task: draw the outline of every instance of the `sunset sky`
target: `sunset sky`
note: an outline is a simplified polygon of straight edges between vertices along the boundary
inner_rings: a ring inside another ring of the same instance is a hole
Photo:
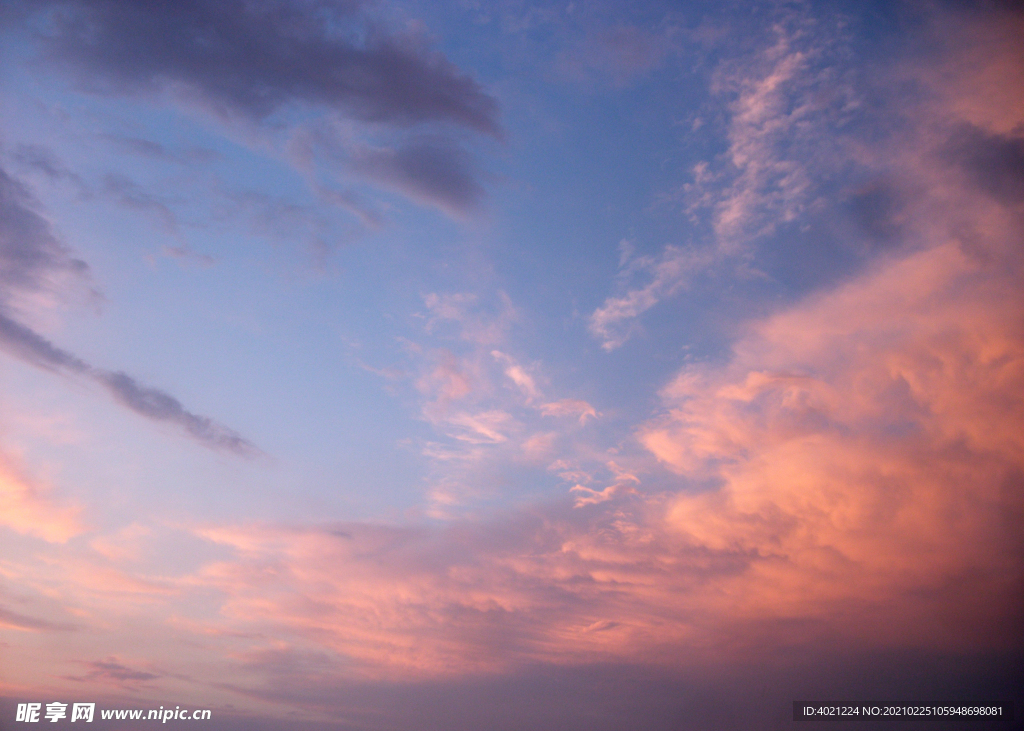
[[[0,729],[13,728],[16,703],[94,701],[106,708],[212,708],[207,728],[403,730],[790,729],[793,701],[1018,702],[1024,641],[1024,12],[999,2],[614,2],[258,0],[3,0],[0,28]]]

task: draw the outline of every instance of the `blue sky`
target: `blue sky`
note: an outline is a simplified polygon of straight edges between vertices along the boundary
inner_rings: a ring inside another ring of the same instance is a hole
[[[863,653],[886,657],[907,676],[988,696],[1012,686],[1005,658],[1019,658],[1020,492],[1024,343],[1020,336],[1022,141],[1020,14],[998,4],[453,2],[11,2],[3,9],[0,144],[0,532],[0,646],[22,671],[0,671],[0,693],[10,704],[87,693],[110,705],[206,704],[223,724],[276,723],[345,728],[416,728],[416,703],[430,704],[437,728],[560,727],[568,716],[619,729],[641,704],[649,728],[765,728],[798,694],[836,690],[811,681],[851,673],[871,692]],[[770,683],[773,691],[727,720],[708,699]],[[532,679],[551,676],[570,690],[555,702]],[[537,711],[494,711],[520,691]],[[678,727],[678,697],[700,712]],[[943,676],[936,657],[971,669]]]

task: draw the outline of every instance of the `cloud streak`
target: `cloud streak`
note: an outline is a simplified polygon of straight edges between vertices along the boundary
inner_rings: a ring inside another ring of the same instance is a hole
[[[85,377],[105,387],[117,402],[137,414],[154,421],[175,424],[204,446],[233,453],[245,457],[254,457],[262,454],[259,449],[234,431],[208,418],[187,411],[177,399],[161,390],[143,386],[130,376],[122,372],[113,372],[95,368],[76,356],[55,346],[32,330],[0,313],[0,349],[33,365],[58,372]]]
[[[30,208],[30,196],[23,186],[0,169],[0,319],[0,349],[34,366],[68,375],[84,377],[102,386],[123,406],[150,420],[175,424],[204,446],[248,457],[258,456],[261,452],[255,446],[235,432],[206,417],[189,412],[172,396],[160,390],[143,386],[128,374],[98,369],[73,354],[58,347],[32,329],[14,319],[12,310],[26,297],[45,291],[63,291],[63,280],[84,278],[88,272],[87,264],[71,256],[70,251],[51,233],[47,221]]]
[[[602,340],[603,350],[610,351],[621,346],[637,330],[636,318],[662,301],[674,295],[686,286],[694,274],[700,272],[714,261],[714,255],[706,251],[685,249],[669,245],[659,257],[639,257],[625,262],[620,275],[627,282],[640,271],[651,280],[641,287],[629,289],[621,296],[608,298],[589,318],[588,328],[592,334]]]

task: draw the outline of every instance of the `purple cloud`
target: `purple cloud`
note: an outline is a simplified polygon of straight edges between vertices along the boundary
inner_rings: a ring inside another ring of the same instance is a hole
[[[264,2],[193,0],[171,3],[158,1],[73,0],[35,4],[48,8],[43,35],[48,58],[72,72],[84,87],[101,93],[140,94],[175,87],[199,96],[216,109],[260,120],[292,101],[326,106],[363,121],[409,126],[424,122],[444,122],[500,137],[496,101],[474,80],[460,71],[416,34],[390,32],[357,2],[306,1],[302,2]]]

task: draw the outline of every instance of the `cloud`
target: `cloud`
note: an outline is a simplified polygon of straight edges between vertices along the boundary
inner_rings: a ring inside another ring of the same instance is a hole
[[[409,22],[398,28],[376,4],[344,0],[271,0],[267,2],[196,0],[172,4],[149,2],[127,4],[112,0],[26,0],[0,21],[27,29],[44,59],[74,79],[80,89],[102,95],[170,99],[211,113],[262,153],[277,145],[280,131],[293,134],[286,155],[301,168],[313,193],[349,211],[367,228],[380,227],[384,216],[353,191],[335,191],[325,181],[373,185],[462,220],[480,211],[485,192],[479,171],[461,138],[467,131],[502,140],[498,103],[478,82],[454,66],[436,49],[420,23]],[[105,133],[98,135],[129,154],[183,164],[209,162],[219,154],[197,146],[176,150],[141,136]],[[122,205],[153,214],[164,227],[173,231],[176,220],[167,205],[116,173],[106,176],[100,189]]]
[[[820,657],[823,652],[1021,652],[1020,613],[1024,558],[1019,526],[1024,517],[1024,307],[1019,296],[1024,278],[1020,204],[973,172],[992,150],[1016,149],[1010,132],[994,132],[978,118],[966,138],[961,117],[941,120],[925,105],[905,108],[907,127],[878,144],[876,174],[897,174],[906,182],[895,246],[874,253],[865,268],[742,326],[727,358],[683,367],[661,392],[661,409],[636,428],[636,439],[668,470],[659,492],[642,489],[646,474],[608,462],[611,484],[595,485],[566,458],[551,466],[577,482],[567,500],[430,529],[346,524],[343,537],[323,526],[208,526],[199,533],[234,552],[232,558],[203,570],[200,580],[224,593],[224,620],[239,632],[264,630],[333,651],[353,673],[370,677],[449,677],[484,671],[510,673],[531,663],[573,665],[620,662],[699,668],[712,661],[731,668],[773,657]],[[661,258],[627,259],[623,270],[656,276]],[[433,304],[453,320],[466,317],[466,298]]]
[[[69,676],[65,679],[83,682],[110,684],[118,686],[131,686],[160,678],[159,674],[133,669],[122,664],[117,657],[109,657],[105,659],[86,662],[87,671],[84,676]]]
[[[176,398],[162,391],[140,385],[135,379],[122,372],[113,372],[95,368],[76,356],[55,346],[37,333],[0,313],[0,349],[38,367],[83,376],[104,386],[118,402],[132,411],[151,420],[171,423],[180,426],[191,436],[206,447],[231,452],[241,456],[252,457],[261,454],[260,450],[235,432],[206,417],[188,412]]]
[[[727,264],[745,276],[764,276],[755,268],[760,248],[778,245],[773,236],[827,208],[828,182],[853,162],[848,150],[850,135],[846,129],[859,110],[858,90],[848,78],[850,67],[844,53],[846,39],[821,30],[807,14],[786,9],[774,14],[768,37],[753,54],[730,55],[715,68],[710,85],[714,114],[728,120],[714,130],[724,129],[724,137],[709,142],[716,148],[725,145],[723,154],[694,163],[688,172],[691,179],[665,198],[680,205],[696,233],[694,244],[665,246],[659,257],[637,257],[619,273],[620,282],[627,284],[625,294],[608,297],[590,316],[588,328],[608,352],[622,346],[637,329],[638,316],[679,293],[699,275]],[[622,242],[622,266],[632,258],[633,242]],[[640,272],[651,278],[642,286],[631,285],[630,279]]]
[[[69,249],[52,234],[46,220],[33,210],[33,200],[27,188],[0,168],[0,287],[0,302],[9,307],[19,294],[49,290],[59,290],[68,278],[82,278],[88,275],[88,266],[81,260],[73,257]]]
[[[485,191],[476,179],[476,173],[469,154],[453,142],[441,137],[415,139],[393,149],[362,147],[354,149],[348,163],[352,170],[369,180],[401,192],[416,201],[438,207],[452,215],[460,217],[479,209]]]
[[[53,153],[50,149],[44,146],[35,144],[18,144],[11,154],[11,159],[20,166],[42,173],[52,182],[63,180],[70,181],[77,189],[80,198],[85,199],[91,197],[91,192],[81,177],[66,167]]]
[[[306,122],[290,131],[286,146],[288,158],[306,177],[313,190],[325,200],[349,210],[371,227],[380,227],[383,218],[351,191],[339,193],[327,188],[318,180],[323,177],[370,184],[378,189],[397,193],[421,205],[437,208],[454,219],[465,219],[480,211],[486,193],[479,180],[481,174],[463,143],[442,134],[421,132],[402,135],[390,141],[364,139],[356,125],[336,114]]]
[[[528,403],[542,396],[533,377],[524,366],[520,365],[514,358],[498,350],[494,350],[490,353],[496,361],[505,365],[504,373],[518,388],[526,399]]]
[[[791,221],[798,216],[811,188],[806,157],[798,158],[793,153],[800,150],[804,135],[821,133],[822,111],[814,102],[813,91],[816,80],[809,67],[818,50],[814,48],[794,48],[795,33],[777,25],[777,40],[754,63],[754,68],[735,73],[723,68],[715,82],[717,92],[736,96],[729,106],[731,115],[728,134],[729,147],[726,158],[734,180],[718,194],[714,207],[714,229],[720,247],[730,252],[743,244],[747,238],[768,232],[779,222]]]
[[[55,623],[35,617],[26,616],[0,607],[0,626],[21,631],[38,632],[63,632],[74,631],[78,627],[69,623]]]
[[[88,364],[70,353],[60,349],[34,331],[0,313],[0,346],[9,354],[35,366],[51,370],[65,370],[78,374],[87,374],[91,369]]]
[[[587,401],[572,399],[563,399],[558,401],[542,404],[540,408],[541,413],[546,416],[559,417],[570,416],[578,418],[580,425],[584,425],[588,417],[596,419],[599,416],[595,409]]]
[[[10,158],[24,169],[43,174],[51,183],[62,180],[70,181],[76,189],[79,200],[91,200],[98,194],[104,196],[121,207],[150,215],[163,230],[174,233],[178,227],[177,217],[169,205],[178,201],[153,194],[128,177],[118,173],[108,173],[104,175],[94,191],[78,174],[72,171],[46,146],[18,144]],[[150,142],[164,159],[172,159],[172,154],[163,150],[162,146]],[[132,146],[141,146],[148,141],[131,139]],[[150,156],[157,156],[156,151],[150,150]]]
[[[1024,415],[1024,345],[1018,332],[1021,310],[1006,299],[1018,284],[948,243],[887,266],[881,271],[754,325],[751,334],[735,345],[733,360],[723,369],[685,368],[663,392],[667,413],[641,429],[640,440],[670,468],[687,478],[721,485],[708,492],[675,498],[667,520],[695,546],[707,551],[748,552],[764,557],[764,565],[738,582],[759,613],[795,616],[842,601],[900,601],[912,615],[929,616],[917,603],[937,602],[927,631],[936,632],[952,611],[985,614],[981,608],[962,606],[944,592],[951,582],[970,586],[995,615],[1010,611],[1009,597],[1021,571],[1019,548],[1009,527],[1024,515],[1016,485],[1024,472],[1024,445],[1015,426]],[[971,630],[983,634],[981,619],[974,619]]]
[[[131,179],[119,174],[110,173],[103,177],[103,191],[120,205],[129,209],[153,215],[163,228],[168,231],[173,232],[177,230],[177,218],[165,202],[143,188]]]
[[[146,2],[125,4],[111,0],[76,0],[33,4],[50,10],[41,22],[46,57],[76,76],[85,88],[106,94],[141,94],[169,89],[198,97],[218,111],[260,120],[294,102],[337,109],[354,119],[405,126],[426,122],[445,122],[498,137],[497,104],[474,80],[463,74],[413,31],[390,32],[369,14],[367,6],[357,2],[262,2],[193,0],[177,3]]]
[[[503,291],[499,291],[496,298],[489,298],[486,302],[473,293],[442,294],[430,293],[423,298],[430,315],[427,325],[427,331],[432,332],[448,324],[453,324],[457,327],[460,339],[480,345],[500,345],[504,340],[512,324],[516,322],[519,316],[509,297]]]
[[[714,256],[707,251],[686,249],[669,245],[664,250],[660,257],[641,257],[630,260],[620,274],[627,279],[640,272],[650,277],[650,282],[640,287],[628,289],[626,293],[618,297],[610,297],[590,315],[588,327],[591,333],[602,340],[602,348],[611,351],[621,346],[636,329],[635,318],[676,293],[686,286],[693,274],[704,269],[714,261]]]
[[[261,453],[256,447],[235,432],[205,417],[194,414],[184,409],[178,400],[162,391],[140,385],[136,380],[122,372],[93,371],[93,378],[106,386],[118,401],[133,411],[154,421],[164,421],[177,424],[204,446],[231,452],[243,456],[252,457]]]
[[[511,420],[510,414],[495,409],[474,414],[460,413],[449,415],[444,421],[457,429],[453,434],[454,438],[474,444],[497,444],[507,441],[507,437],[502,431]]]
[[[169,148],[165,145],[153,140],[138,137],[108,134],[100,134],[101,138],[111,143],[121,150],[130,154],[155,160],[173,162],[182,164],[205,163],[217,160],[222,157],[221,153],[211,149],[193,146],[178,150]]]
[[[989,133],[965,122],[958,127],[942,151],[946,159],[962,167],[971,177],[975,185],[1004,204],[1013,205],[1024,201],[1024,135]]]
[[[80,509],[50,499],[45,489],[24,477],[8,456],[0,453],[0,524],[19,533],[35,536],[50,542],[63,543],[85,530],[79,518]]]
[[[129,375],[96,368],[73,354],[60,348],[13,317],[17,305],[36,294],[50,292],[61,296],[67,288],[65,282],[69,279],[84,280],[88,273],[87,264],[71,256],[70,250],[53,235],[46,220],[30,207],[32,201],[25,187],[0,169],[0,349],[36,367],[86,378],[105,387],[119,403],[145,418],[178,425],[204,446],[245,456],[261,454],[257,448],[238,434],[206,417],[188,412],[176,398],[162,391],[141,385]]]
[[[577,509],[589,505],[596,505],[613,499],[625,493],[637,494],[635,488],[641,484],[641,480],[635,475],[624,470],[612,460],[606,464],[607,469],[613,473],[615,478],[613,483],[599,491],[577,484],[570,489],[570,493],[578,493],[573,504]],[[597,623],[603,626],[619,624],[606,621]]]

